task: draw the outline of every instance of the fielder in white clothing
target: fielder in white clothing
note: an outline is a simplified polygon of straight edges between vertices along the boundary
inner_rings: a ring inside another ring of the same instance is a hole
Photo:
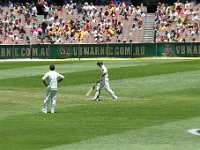
[[[56,99],[57,87],[58,82],[61,82],[64,78],[64,76],[55,71],[55,65],[50,65],[50,71],[45,74],[42,79],[44,84],[46,87],[46,91],[44,103],[42,107],[42,111],[43,113],[47,113],[48,105],[49,102],[51,102],[51,108],[50,106],[51,113],[54,113],[56,103]]]
[[[98,65],[101,71],[101,73],[100,78],[97,82],[96,92],[94,97],[93,100],[97,100],[98,101],[100,93],[103,87],[105,87],[105,88],[110,95],[111,95],[113,100],[116,100],[118,98],[115,94],[111,89],[109,84],[108,71],[104,64],[102,63],[104,62],[97,62],[97,67]]]

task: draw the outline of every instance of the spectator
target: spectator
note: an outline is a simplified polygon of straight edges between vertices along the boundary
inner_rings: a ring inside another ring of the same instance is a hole
[[[71,8],[69,9],[74,9],[74,5],[72,0],[70,0],[69,3],[68,2],[66,6],[64,7],[68,9]]]
[[[23,26],[22,25],[19,31],[19,34],[26,34],[26,32]]]
[[[45,36],[46,35],[47,27],[48,26],[45,20],[43,20],[42,25],[42,32]]]
[[[43,13],[44,11],[44,19],[47,19],[47,17],[49,13],[50,8],[49,8],[47,4],[48,3],[44,4]]]
[[[0,8],[0,15],[3,15],[3,10],[4,9]]]
[[[14,44],[18,44],[19,40],[19,39],[15,33],[14,36],[12,39],[12,40]]]
[[[116,33],[120,35],[121,34],[123,33],[123,26],[121,22],[119,21],[117,25],[117,28]]]
[[[29,45],[31,42],[31,38],[28,36],[26,36],[26,41]]]
[[[67,15],[73,15],[74,14],[73,9],[69,8],[68,7]]]
[[[192,16],[192,20],[195,21],[195,20],[200,21],[199,18],[199,16],[195,14]]]
[[[61,39],[58,35],[55,40],[55,44],[60,44],[61,43]]]
[[[107,17],[109,16],[109,12],[108,9],[106,8],[106,10],[104,14]],[[103,11],[101,10],[101,11]],[[104,17],[102,16],[102,17]],[[102,8],[101,8],[102,9]]]

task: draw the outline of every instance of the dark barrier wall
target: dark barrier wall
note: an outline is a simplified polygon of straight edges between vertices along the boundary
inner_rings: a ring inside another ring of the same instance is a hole
[[[185,57],[199,57],[200,55],[200,43],[159,43],[157,47],[158,47],[158,55],[166,54],[164,55],[168,56],[172,56]]]
[[[113,57],[126,58],[147,57],[166,56],[191,57],[196,56],[196,57],[200,56],[200,43],[143,43],[124,43],[122,44],[70,44],[48,45],[38,45],[40,44],[32,45],[0,45],[0,59],[24,58],[28,58],[51,59],[55,59],[76,58],[83,58],[106,57]]]
[[[51,55],[53,58],[57,57],[58,53],[60,55],[60,57],[81,58],[100,57],[124,57],[122,58],[139,57],[150,56],[155,55],[155,51],[154,50],[155,46],[151,44],[148,44],[148,47],[149,48],[145,48],[147,45],[141,44],[82,44],[78,45],[51,45],[51,49],[55,50],[58,52]],[[153,53],[154,51],[154,55]]]

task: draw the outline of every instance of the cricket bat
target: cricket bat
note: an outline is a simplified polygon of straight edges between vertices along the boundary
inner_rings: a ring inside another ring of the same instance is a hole
[[[85,94],[87,97],[91,95],[92,92],[95,88],[95,84],[94,86],[90,88],[86,94]]]

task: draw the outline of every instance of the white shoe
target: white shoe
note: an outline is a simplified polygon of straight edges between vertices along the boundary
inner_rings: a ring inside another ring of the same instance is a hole
[[[42,107],[41,112],[46,114],[47,112],[47,110],[43,108]]]
[[[99,101],[99,94],[97,97],[93,97],[92,100],[95,101]]]
[[[41,112],[46,114],[48,112],[45,110],[41,110],[43,111]]]
[[[116,95],[113,99],[113,101],[117,100],[118,98]]]
[[[54,110],[51,110],[51,113],[54,113]]]
[[[94,98],[96,97],[92,98],[93,101],[98,101],[98,98]]]

